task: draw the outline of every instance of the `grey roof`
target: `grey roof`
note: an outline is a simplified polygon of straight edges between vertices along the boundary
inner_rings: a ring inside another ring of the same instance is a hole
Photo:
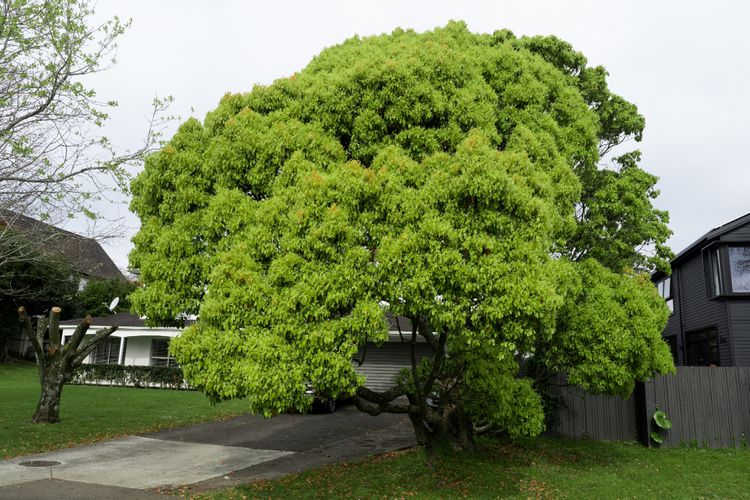
[[[147,328],[144,318],[129,312],[123,312],[103,317],[96,317],[92,318],[91,326],[95,327],[106,326],[131,327],[138,327]],[[79,319],[60,321],[60,325],[72,326],[76,326],[83,320]],[[190,320],[186,320],[184,324],[190,324],[195,321]]]
[[[409,318],[400,316],[396,317],[396,316],[390,313],[386,313],[386,317],[388,322],[389,330],[396,332],[400,330],[404,334],[411,334],[412,330],[412,324]]]
[[[97,241],[56,227],[26,216],[5,210],[0,212],[0,226],[6,226],[16,231],[32,243],[37,243],[38,250],[47,255],[60,257],[68,263],[72,269],[87,277],[105,279],[116,279],[125,280],[125,277]]]
[[[109,326],[132,327],[146,327],[145,319],[129,312],[123,312],[103,317],[98,317],[92,318],[92,326]],[[412,330],[412,323],[408,318],[402,317],[397,317],[389,313],[386,315],[389,327],[389,331],[398,331],[399,325],[403,334],[410,334]],[[62,325],[78,325],[82,319],[72,319],[59,322]],[[194,323],[194,320],[186,320],[184,324],[188,325]]]

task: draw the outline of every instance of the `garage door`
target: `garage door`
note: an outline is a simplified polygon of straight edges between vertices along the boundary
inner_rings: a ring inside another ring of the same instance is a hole
[[[355,368],[358,373],[366,377],[365,387],[375,391],[383,391],[392,387],[400,370],[411,367],[411,343],[389,342],[377,347],[373,344],[368,343],[363,364],[359,365],[355,362]],[[424,356],[432,356],[432,351],[427,343],[417,343],[417,358],[420,359]],[[362,356],[361,350],[356,357],[361,360]]]

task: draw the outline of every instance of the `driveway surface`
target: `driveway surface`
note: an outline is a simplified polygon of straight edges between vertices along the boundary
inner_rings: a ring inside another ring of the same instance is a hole
[[[373,418],[348,405],[331,415],[282,415],[269,419],[250,415],[109,441],[92,445],[0,461],[0,498],[34,499],[45,498],[67,499],[98,498],[165,498],[155,493],[178,489],[193,493],[222,488],[255,480],[276,477],[330,463],[358,458],[415,445],[413,431],[407,418],[397,415],[381,415]],[[19,464],[29,462],[60,462],[56,465],[43,464],[39,467],[30,467]]]

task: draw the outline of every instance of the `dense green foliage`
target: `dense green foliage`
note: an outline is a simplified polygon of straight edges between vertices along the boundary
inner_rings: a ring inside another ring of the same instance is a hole
[[[20,334],[17,309],[22,305],[37,314],[45,313],[52,305],[62,306],[66,314],[65,318],[72,318],[72,305],[76,302],[77,281],[71,278],[72,272],[68,264],[60,258],[45,255],[38,251],[23,238],[13,237],[0,238],[0,254],[12,254],[17,257],[0,266],[0,363],[7,361],[7,347],[11,338]]]
[[[116,279],[91,279],[83,290],[77,293],[73,306],[74,310],[73,317],[78,318],[82,318],[88,315],[95,317],[107,316],[113,313],[130,310],[130,301],[129,296],[137,287],[137,283]],[[116,297],[120,299],[114,311],[110,311],[108,307],[112,301]]]
[[[8,458],[22,454],[37,453],[105,439],[175,427],[182,425],[225,418],[231,415],[241,414],[246,406],[243,401],[226,402],[219,405],[211,405],[205,397],[196,391],[179,391],[114,387],[66,386],[64,390],[65,394],[61,404],[61,422],[54,425],[31,424],[29,417],[33,411],[39,397],[39,383],[36,365],[31,363],[0,364],[0,399],[2,406],[0,413],[0,458]]]
[[[12,253],[20,257],[4,264],[0,269],[0,303],[5,307],[11,307],[15,316],[15,310],[19,305],[26,304],[29,308],[37,306],[43,306],[51,302],[66,306],[72,303],[77,292],[78,282],[73,276],[73,272],[67,262],[59,256],[45,254],[23,237],[7,237],[0,240],[0,253]]]
[[[608,91],[604,68],[586,68],[586,59],[557,38],[517,38],[505,30],[491,35],[472,35],[461,22],[423,34],[399,30],[389,35],[350,40],[322,52],[302,72],[242,95],[227,95],[203,123],[188,119],[166,147],[148,158],[145,169],[134,182],[132,208],[143,220],[130,263],[141,270],[144,287],[133,294],[133,308],[156,322],[172,321],[180,313],[200,313],[200,321],[171,344],[189,382],[216,400],[246,396],[252,408],[272,414],[291,408],[308,409],[307,382],[329,396],[357,393],[357,406],[368,412],[407,411],[422,443],[447,434],[466,444],[472,422],[493,424],[513,435],[536,435],[544,428],[539,384],[548,373],[567,368],[575,381],[596,392],[627,393],[635,380],[672,368],[668,349],[659,337],[669,312],[646,278],[626,269],[654,267],[665,263],[666,215],[652,208],[655,178],[637,168],[637,152],[620,159],[622,169],[600,170],[600,155],[629,137],[640,138],[644,120],[633,105]],[[352,356],[365,341],[385,341],[384,310],[410,319],[435,353],[404,375],[392,391],[379,395],[363,388],[351,365]],[[438,408],[427,407],[432,394],[442,403]],[[642,246],[654,246],[654,254],[640,254]],[[408,404],[393,401],[407,395]]]
[[[142,388],[153,388],[180,389],[184,388],[184,378],[180,367],[160,366],[147,366],[100,364],[84,364],[74,370],[69,384],[93,384],[127,386]]]
[[[556,440],[546,438],[515,443],[483,438],[477,451],[471,454],[443,451],[437,460],[420,450],[411,450],[386,454],[355,462],[337,464],[268,481],[262,480],[223,491],[192,497],[198,499],[224,499],[395,498],[440,499],[463,498],[544,499],[663,498],[744,498],[750,482],[746,469],[749,452],[745,449],[714,450],[677,448],[667,449],[649,449],[633,443],[607,443],[590,440]]]

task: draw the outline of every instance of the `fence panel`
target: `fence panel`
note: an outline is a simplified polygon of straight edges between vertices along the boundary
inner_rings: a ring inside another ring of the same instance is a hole
[[[635,402],[632,396],[626,399],[617,397],[597,396],[588,394],[579,387],[567,385],[563,374],[556,378],[550,391],[557,401],[555,415],[550,419],[552,423],[549,434],[574,438],[587,438],[601,440],[637,440]]]
[[[646,393],[652,392],[652,398],[647,398],[648,417],[657,409],[664,411],[672,422],[672,428],[664,434],[664,446],[687,445],[716,448],[745,446],[750,430],[750,367],[686,367],[682,366],[677,368],[677,374],[656,377],[653,381],[646,382]]]
[[[576,438],[584,437],[605,440],[634,440],[639,438],[638,422],[646,422],[648,426],[647,432],[641,434],[641,440],[650,445],[655,445],[649,438],[651,431],[659,432],[664,438],[663,446],[673,446],[684,445],[717,448],[747,446],[747,440],[750,435],[750,367],[688,367],[680,366],[674,375],[659,376],[644,383],[639,403],[633,395],[625,400],[616,397],[594,396],[577,387],[567,386],[564,375],[557,378],[551,392],[560,401],[555,413],[551,418],[550,434]],[[653,414],[657,409],[665,412],[673,425],[669,431],[660,431],[653,422]]]

